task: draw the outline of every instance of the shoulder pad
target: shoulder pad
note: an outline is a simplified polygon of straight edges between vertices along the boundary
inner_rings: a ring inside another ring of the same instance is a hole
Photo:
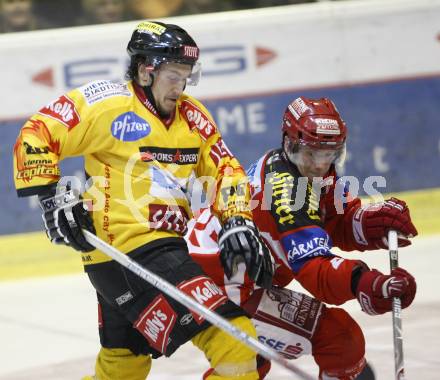
[[[254,197],[261,191],[262,187],[261,180],[262,182],[261,173],[262,167],[264,163],[267,156],[267,154],[265,154],[265,155],[261,157],[255,162],[247,169],[246,173],[248,177],[250,185],[252,198],[253,197]]]
[[[278,161],[281,161],[281,152],[277,150],[273,150],[269,152],[268,151],[267,158],[268,156],[266,163],[268,165],[270,165]]]
[[[59,122],[65,126],[70,130],[80,123],[81,119],[76,105],[73,99],[72,99],[67,95],[63,95],[49,103],[38,111],[39,114],[46,116]]]
[[[208,111],[202,106],[197,105],[193,102],[188,99],[184,99],[181,103],[179,107],[179,111],[181,115],[187,122],[191,130],[197,129],[203,140],[206,140],[217,132],[217,129],[215,124],[210,116]]]

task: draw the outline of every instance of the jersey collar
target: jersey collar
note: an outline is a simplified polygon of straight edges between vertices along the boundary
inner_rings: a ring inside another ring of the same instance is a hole
[[[174,120],[175,116],[175,109],[169,117],[165,118],[160,115],[156,109],[154,100],[152,97],[151,91],[145,91],[145,89],[134,81],[132,82],[134,90],[137,97],[146,108],[158,118],[159,118],[166,127],[170,126]]]

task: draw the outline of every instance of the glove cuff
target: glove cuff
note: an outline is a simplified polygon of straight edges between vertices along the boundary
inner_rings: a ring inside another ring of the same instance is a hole
[[[352,222],[353,235],[357,243],[362,246],[368,246],[368,242],[364,234],[363,225],[363,215],[365,211],[368,206],[362,206],[357,209],[353,215]]]
[[[236,215],[226,219],[223,223],[223,229],[226,230],[230,229],[234,227],[246,226],[254,228],[256,228],[254,223],[251,219],[244,217],[241,215]]]
[[[368,265],[361,261],[359,261],[357,265],[353,267],[351,279],[351,290],[354,296],[358,295],[357,294],[357,290],[359,285],[359,282],[362,276],[365,272],[369,270],[369,269]]]
[[[58,183],[53,183],[53,184],[46,186],[40,191],[35,195],[37,195],[39,200],[44,199],[51,197],[52,197],[56,194],[56,190],[58,185]]]
[[[378,279],[383,274],[375,269],[371,269],[363,273],[360,278],[358,286],[356,292],[356,296],[361,306],[362,310],[366,313],[370,315],[375,315],[382,314],[388,310],[382,308],[384,307],[378,304],[378,302],[382,302],[377,298],[377,289]]]
[[[51,192],[48,192],[39,196],[39,203],[41,208],[43,212],[51,212],[56,209],[61,209],[67,207],[67,206],[72,207],[79,202],[79,192],[72,189],[67,190],[64,192],[57,194],[56,190],[56,186],[54,186]]]
[[[218,243],[220,247],[225,239],[227,239],[230,235],[240,231],[249,231],[250,228],[254,230],[256,229],[255,225],[252,220],[245,218],[239,215],[228,218],[224,221],[222,230],[220,231]]]

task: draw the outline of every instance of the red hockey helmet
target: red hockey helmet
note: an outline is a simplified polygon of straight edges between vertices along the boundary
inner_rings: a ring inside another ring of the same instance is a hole
[[[286,134],[293,145],[306,145],[318,149],[328,149],[339,150],[344,146],[347,134],[345,123],[341,118],[333,102],[329,98],[314,99],[310,99],[303,97],[299,97],[289,104],[284,114],[282,126],[283,137]]]

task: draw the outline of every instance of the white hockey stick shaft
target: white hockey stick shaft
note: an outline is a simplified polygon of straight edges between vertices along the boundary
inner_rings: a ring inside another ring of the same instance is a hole
[[[395,380],[404,380],[404,367],[403,346],[402,323],[401,301],[400,298],[394,297],[392,303],[393,308],[392,309],[393,336],[394,350],[395,374]],[[388,234],[388,242],[390,261],[390,266],[391,270],[395,269],[398,265],[398,236],[396,231],[391,230]]]
[[[278,363],[303,380],[313,380],[313,378],[305,372],[291,363],[285,358],[276,352],[236,327],[224,318],[204,306],[193,299],[159,276],[140,265],[129,257],[105,242],[87,230],[82,230],[87,241],[101,251],[161,291],[191,310],[201,315],[213,325],[224,331],[243,343],[262,356],[267,359]]]

